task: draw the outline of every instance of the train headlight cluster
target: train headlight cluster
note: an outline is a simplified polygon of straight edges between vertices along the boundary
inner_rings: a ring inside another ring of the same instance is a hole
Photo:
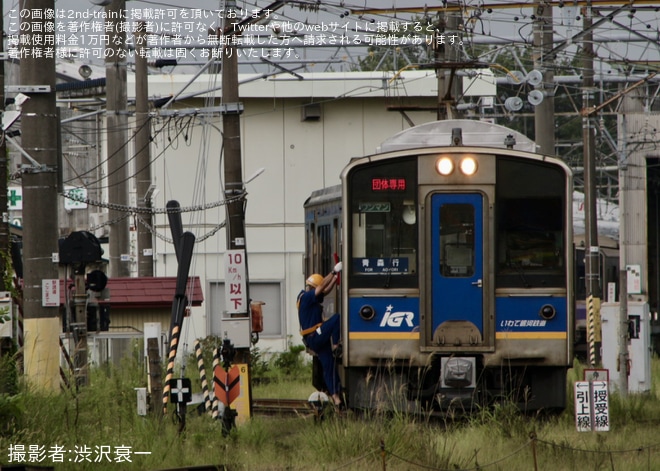
[[[477,162],[475,158],[470,156],[465,156],[459,161],[458,167],[463,175],[467,176],[471,176],[475,174],[477,170]],[[436,163],[436,169],[439,174],[443,176],[448,176],[452,174],[455,168],[455,162],[449,157],[445,156],[439,158]]]

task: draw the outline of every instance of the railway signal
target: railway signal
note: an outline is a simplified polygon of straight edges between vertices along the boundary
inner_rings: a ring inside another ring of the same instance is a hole
[[[186,417],[187,403],[191,402],[192,398],[192,393],[191,380],[188,378],[178,378],[169,381],[168,385],[170,389],[170,398],[172,403],[176,405],[177,411],[177,417],[179,420],[179,432],[182,432],[185,427],[186,421]]]
[[[107,261],[102,258],[104,252],[99,241],[92,233],[85,231],[77,231],[71,233],[61,244],[59,248],[59,263],[65,266],[68,271],[69,267],[74,275],[74,293],[73,300],[74,312],[72,316],[68,316],[68,324],[74,343],[74,366],[77,386],[87,385],[89,380],[88,369],[87,335],[88,327],[103,330],[94,317],[92,324],[88,325],[87,313],[88,299],[88,290],[99,292],[105,288],[107,281],[107,277],[103,271],[97,269],[86,274],[87,269],[90,265],[105,266]],[[105,310],[103,321],[104,326],[110,323]],[[70,306],[66,306],[68,314]],[[59,305],[59,296],[56,303]]]
[[[191,380],[188,378],[178,378],[170,381],[170,387],[171,391],[170,396],[172,404],[186,404],[192,400],[192,395]]]
[[[231,365],[237,352],[230,340],[225,338],[221,349],[215,352],[213,387],[217,405],[218,401],[224,405],[223,410],[222,417],[214,416],[217,418],[221,418],[223,434],[225,437],[235,426],[235,422],[238,412],[230,406],[240,395],[241,389],[241,377],[238,365]],[[222,356],[222,365],[218,360]],[[219,404],[216,409],[218,412]]]
[[[187,304],[186,287],[194,247],[195,237],[191,232],[183,232],[178,201],[171,201],[166,204],[169,210],[168,214],[178,263],[177,277],[174,297],[172,307],[170,330],[170,347],[166,377],[162,398],[163,414],[167,414],[167,407],[170,397],[171,383],[174,372],[174,365],[178,348],[179,337]],[[185,408],[181,417],[183,427],[185,423]]]

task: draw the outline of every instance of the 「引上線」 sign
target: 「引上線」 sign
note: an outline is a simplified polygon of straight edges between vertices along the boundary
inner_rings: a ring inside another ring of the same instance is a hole
[[[575,414],[576,428],[578,432],[593,431],[601,432],[609,430],[608,381],[580,381],[575,383],[574,393],[575,395]]]

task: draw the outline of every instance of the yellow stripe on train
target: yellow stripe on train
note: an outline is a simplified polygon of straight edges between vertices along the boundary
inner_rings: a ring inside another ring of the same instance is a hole
[[[419,340],[419,332],[349,332],[349,340]]]
[[[419,332],[352,332],[348,334],[350,340],[419,340],[420,337]],[[535,340],[542,339],[567,339],[567,332],[499,332],[495,334],[497,340],[523,340],[531,339]]]
[[[560,339],[564,340],[568,337],[566,332],[496,332],[496,340],[506,340],[535,339],[533,340],[542,339]]]

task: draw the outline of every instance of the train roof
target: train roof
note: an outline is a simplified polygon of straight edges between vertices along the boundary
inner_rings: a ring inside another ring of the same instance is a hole
[[[335,186],[328,187],[313,191],[310,196],[305,202],[303,206],[304,207],[312,206],[318,204],[331,201],[341,200],[341,195],[342,189],[341,185],[333,185]]]
[[[419,125],[400,132],[382,142],[375,152],[380,153],[417,148],[451,146],[452,129],[457,128],[462,128],[462,142],[464,146],[507,148],[504,139],[511,135],[517,143],[512,147],[516,150],[536,153],[537,149],[535,142],[518,132],[499,125],[484,121],[460,119],[458,120],[447,120],[431,122]]]

